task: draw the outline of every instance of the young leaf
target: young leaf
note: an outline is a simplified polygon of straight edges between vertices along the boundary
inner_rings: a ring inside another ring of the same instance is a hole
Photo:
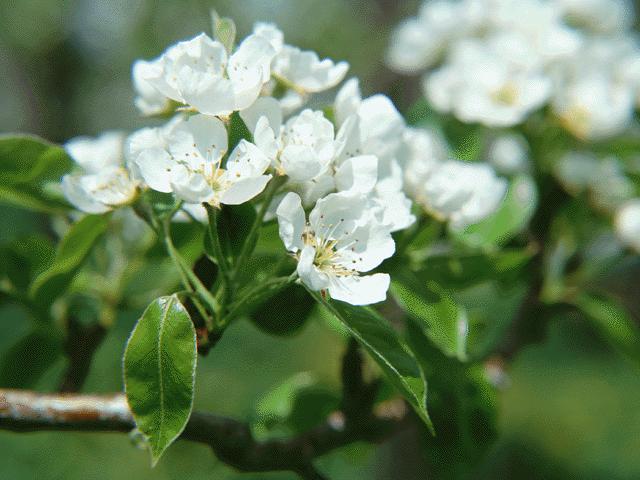
[[[62,240],[52,265],[37,276],[31,286],[30,295],[36,304],[42,307],[50,305],[55,299],[66,291],[75,274],[88,256],[92,248],[105,231],[108,225],[109,215],[89,215],[73,225]]]
[[[426,397],[427,393],[427,387],[423,372],[415,359],[396,334],[387,321],[371,309],[363,307],[355,307],[348,304],[336,301],[328,302],[321,297],[318,292],[307,290],[314,298],[338,319],[371,356],[378,365],[391,383],[405,398],[409,402],[426,425],[433,433],[433,427],[427,411]]]
[[[456,357],[463,362],[466,358],[466,345],[468,330],[468,320],[465,310],[457,305],[451,296],[435,282],[422,282],[410,272],[404,271],[394,277],[392,285],[392,293],[408,316],[409,320],[414,322],[423,329],[426,336],[448,356]]]
[[[230,117],[229,124],[229,128],[228,151],[232,152],[239,142],[243,139],[250,141],[254,140],[252,134],[240,116],[238,112],[234,112]]]
[[[149,305],[139,320],[128,341],[124,356],[124,380],[126,396],[138,429],[147,437],[152,458],[152,465],[155,465],[165,450],[183,432],[191,413],[193,402],[196,362],[197,358],[196,333],[192,322],[186,310],[175,295],[168,297],[160,297]]]
[[[220,17],[216,11],[213,8],[211,11],[212,27],[215,39],[222,43],[228,53],[232,52],[235,43],[236,33],[236,25],[232,19],[225,17]]]
[[[505,243],[519,233],[525,228],[536,210],[537,202],[537,192],[535,182],[528,176],[521,176],[513,179],[509,187],[505,198],[497,211],[479,223],[469,226],[463,230],[452,232],[459,240],[468,245],[477,248],[491,248]]]

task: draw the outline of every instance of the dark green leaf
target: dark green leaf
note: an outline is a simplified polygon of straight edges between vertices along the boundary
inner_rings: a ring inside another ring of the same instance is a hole
[[[16,240],[7,245],[0,248],[0,275],[6,275],[16,289],[20,291],[26,291],[33,278],[39,273],[50,265],[53,260],[55,253],[54,249],[50,242],[47,238],[36,235]]]
[[[124,357],[124,374],[125,392],[138,429],[147,437],[152,458],[152,464],[155,465],[165,450],[182,432],[186,425],[191,413],[193,402],[196,362],[197,358],[196,333],[192,322],[186,310],[175,295],[168,297],[161,297],[150,304],[139,320],[127,344]]]
[[[464,243],[470,246],[478,248],[491,248],[504,244],[524,229],[528,224],[537,206],[537,192],[535,184],[529,176],[521,176],[513,179],[510,184],[505,198],[496,212],[477,224],[471,225],[461,231],[454,231],[453,234]]]
[[[423,282],[434,281],[447,288],[459,290],[489,280],[511,281],[520,274],[533,256],[533,252],[527,249],[506,249],[495,252],[471,254],[466,255],[453,253],[449,254],[429,256],[424,259],[424,267],[416,272],[416,276]]]
[[[321,297],[319,293],[309,290],[309,293],[338,319],[371,356],[381,369],[387,378],[412,406],[430,430],[433,430],[426,403],[427,387],[423,372],[415,359],[386,320],[370,308],[356,307],[337,301],[328,302]]]
[[[457,305],[451,296],[435,282],[422,282],[410,272],[406,271],[394,276],[392,287],[392,293],[411,321],[416,322],[424,331],[426,336],[447,355],[462,360],[466,360],[466,345],[468,330],[468,322],[465,310]]]
[[[229,125],[229,129],[228,152],[232,152],[237,145],[241,139],[252,141],[252,132],[250,132],[246,125],[240,116],[238,112],[234,112],[230,117]]]
[[[33,388],[38,381],[62,354],[62,337],[57,330],[43,326],[36,329],[18,341],[7,351],[3,353],[0,363],[0,388]]]
[[[257,327],[268,333],[276,335],[292,335],[298,333],[315,307],[315,301],[311,299],[304,289],[298,285],[292,284],[277,293],[265,302],[260,305],[251,313],[250,318]]]
[[[75,274],[88,256],[92,248],[107,229],[109,219],[109,215],[88,215],[72,226],[60,243],[54,262],[50,267],[38,275],[30,287],[30,294],[36,304],[44,308],[52,303],[55,299],[66,291]]]
[[[218,234],[223,253],[228,261],[234,263],[241,251],[244,243],[248,236],[252,226],[256,218],[256,212],[254,207],[249,203],[245,203],[240,205],[224,205],[217,215],[218,221],[218,226],[210,225]],[[210,229],[207,229],[205,236],[205,249],[209,256],[215,258]],[[212,222],[212,217],[210,214],[210,222]]]

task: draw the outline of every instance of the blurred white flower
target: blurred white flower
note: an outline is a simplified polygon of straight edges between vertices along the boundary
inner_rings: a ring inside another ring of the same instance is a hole
[[[487,153],[487,161],[500,173],[508,175],[527,172],[529,166],[528,151],[529,148],[526,139],[521,135],[513,133],[507,133],[499,136],[492,140]]]
[[[616,213],[614,222],[616,234],[622,243],[632,248],[640,253],[640,199],[636,198],[627,202],[618,209]]]
[[[120,132],[106,132],[97,138],[79,137],[70,140],[65,146],[66,151],[81,168],[83,172],[64,175],[62,179],[62,190],[68,201],[78,209],[87,213],[95,214],[104,213],[120,206],[128,204],[134,201],[138,192],[138,183],[130,177],[129,172],[123,167],[123,160],[124,134]]]
[[[372,219],[366,197],[356,193],[344,192],[331,194],[318,201],[311,213],[307,223],[300,198],[296,193],[288,193],[277,208],[280,236],[287,249],[294,254],[298,262],[297,272],[302,282],[314,291],[328,291],[331,298],[357,305],[367,305],[385,300],[390,281],[388,274],[359,275],[373,269],[394,253],[395,245],[389,231]]]
[[[478,222],[490,215],[499,207],[506,193],[507,183],[505,179],[496,176],[492,168],[487,164],[447,161],[437,167],[427,179],[416,199],[426,210],[442,221],[449,220],[451,228],[460,229]]]
[[[579,78],[563,87],[557,94],[553,102],[553,108],[565,127],[578,138],[586,140],[600,140],[622,133],[631,123],[633,116],[635,98],[631,89],[624,85],[614,83],[604,75],[597,73],[585,77]]]
[[[490,127],[505,127],[520,124],[534,111],[550,102],[566,128],[574,135],[585,140],[597,140],[622,133],[629,126],[635,104],[640,105],[640,46],[630,30],[635,18],[629,0],[438,0],[424,2],[418,16],[402,22],[394,34],[388,51],[387,60],[391,67],[402,73],[424,73],[423,88],[426,97],[436,110],[453,115],[463,122],[483,124]]]

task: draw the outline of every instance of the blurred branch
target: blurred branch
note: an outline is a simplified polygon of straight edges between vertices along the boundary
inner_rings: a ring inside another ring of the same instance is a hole
[[[405,426],[408,415],[407,408],[402,400],[398,399],[379,404],[371,413],[369,423],[352,427],[341,411],[333,412],[326,421],[313,429],[290,438],[258,441],[254,438],[248,424],[232,419],[201,412],[194,412],[180,438],[208,445],[220,460],[242,471],[251,472],[261,472],[282,470],[296,472],[304,479],[320,479],[324,478],[312,466],[313,459],[340,447],[359,441],[380,442]],[[67,394],[47,394],[30,391],[0,389],[0,429],[17,432],[56,431],[128,432],[136,427],[123,394],[99,395]]]

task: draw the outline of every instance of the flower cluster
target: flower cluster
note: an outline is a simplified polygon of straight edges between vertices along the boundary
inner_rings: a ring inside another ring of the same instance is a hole
[[[395,247],[391,233],[413,225],[412,203],[404,191],[405,135],[408,131],[403,119],[390,100],[382,94],[363,99],[356,78],[346,82],[335,97],[335,101],[325,112],[305,107],[312,94],[330,89],[344,80],[348,66],[285,44],[282,33],[274,25],[257,23],[252,33],[235,48],[203,34],[169,47],[162,55],[152,61],[138,60],[133,67],[133,81],[137,95],[135,104],[142,114],[169,117],[165,124],[136,131],[126,138],[121,134],[107,134],[96,139],[72,139],[66,149],[85,171],[64,177],[63,186],[67,199],[79,209],[91,213],[100,213],[136,202],[138,195],[148,189],[173,195],[181,207],[176,216],[206,220],[205,203],[215,208],[243,203],[256,199],[268,203],[266,219],[277,217],[285,248],[298,260],[297,275],[310,289],[327,291],[333,298],[360,305],[384,300],[390,281],[387,274],[364,275],[394,253]],[[238,140],[234,131],[240,124],[246,133]],[[272,184],[271,193],[260,196]]]
[[[628,0],[437,0],[425,2],[417,16],[403,21],[395,31],[387,57],[388,64],[395,70],[405,73],[426,72],[423,83],[425,95],[437,110],[452,114],[464,122],[479,123],[492,127],[512,126],[522,122],[534,111],[548,103],[567,130],[582,139],[603,139],[623,132],[631,123],[635,106],[640,105],[640,45],[629,31],[633,22],[632,6]]]
[[[440,134],[434,130],[412,128],[406,130],[404,135],[405,149],[405,182],[408,190],[414,200],[437,219],[449,222],[451,229],[461,229],[480,221],[494,212],[499,206],[506,192],[507,184],[505,179],[497,176],[491,165],[487,163],[452,160],[449,148]],[[513,164],[519,162],[526,164],[526,154],[521,145],[510,145],[511,151],[503,144],[514,140],[509,137],[500,137],[493,142],[487,157],[508,164],[512,169],[509,173],[517,171]]]

